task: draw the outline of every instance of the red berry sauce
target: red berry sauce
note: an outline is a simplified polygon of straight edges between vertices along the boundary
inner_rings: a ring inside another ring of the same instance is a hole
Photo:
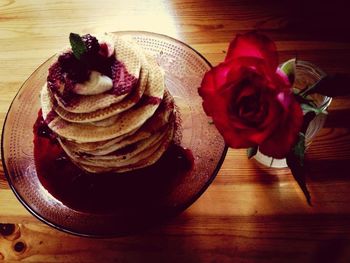
[[[162,100],[161,98],[147,95],[143,95],[138,103],[140,103],[137,105],[157,105],[161,104]]]
[[[190,175],[194,164],[194,159],[191,151],[174,144],[171,145],[163,156],[153,165],[146,168],[121,174],[112,173],[92,174],[85,172],[72,163],[60,146],[56,139],[56,137],[47,126],[47,124],[43,119],[40,111],[36,122],[34,126],[34,156],[38,177],[43,186],[56,198],[66,205],[76,210],[94,213],[121,213],[127,217],[133,217],[140,214],[152,211],[158,211],[162,204],[162,202],[183,178]]]
[[[122,62],[116,60],[112,66],[112,72],[113,88],[110,92],[116,95],[119,95],[128,94],[136,87],[138,80],[137,78],[127,72],[127,70],[125,66]]]

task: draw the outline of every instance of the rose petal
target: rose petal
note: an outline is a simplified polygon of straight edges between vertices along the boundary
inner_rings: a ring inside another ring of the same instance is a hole
[[[205,92],[211,90],[219,90],[226,82],[227,84],[227,76],[231,70],[232,67],[229,64],[225,63],[221,63],[215,67],[211,68],[210,70],[206,72],[202,80],[199,90],[200,95]]]
[[[275,92],[267,86],[268,84],[264,78],[262,78],[260,73],[252,69],[232,67],[230,71],[227,71],[228,65],[221,65],[206,73],[198,93],[203,97],[203,107],[207,115],[212,117],[215,125],[224,138],[226,143],[231,147],[236,148],[242,148],[254,146],[259,144],[269,136],[277,124],[275,121],[281,113],[280,105],[275,106],[272,102],[270,106],[270,101],[277,101],[274,96]],[[254,94],[256,92],[262,92],[263,100],[267,101],[271,108],[268,112],[268,115],[264,121],[263,126],[257,127],[250,127],[237,115],[238,110],[231,107],[238,104],[242,97]],[[224,82],[220,79],[223,76],[234,81],[232,82]],[[245,78],[248,82],[243,85],[243,86],[236,82],[244,80]],[[215,85],[218,81],[222,85]],[[225,74],[220,71],[225,69]]]
[[[293,98],[289,105],[288,113],[284,120],[280,122],[280,124],[270,137],[261,144],[260,143],[259,150],[264,154],[276,158],[285,158],[288,153],[291,149],[295,143],[298,137],[299,131],[300,131],[303,119],[303,114],[300,106]]]
[[[229,74],[235,77],[230,77],[232,79],[238,78],[240,76],[231,71],[237,70],[237,67],[233,67],[226,63],[221,63],[207,72],[206,72],[201,83],[201,85],[198,90],[199,95],[203,98],[203,107],[205,111],[208,116],[212,116],[213,108],[217,103],[221,104],[220,101],[220,97],[219,100],[214,102],[213,99],[217,98],[217,96],[225,86],[228,82],[229,77],[228,77]]]
[[[212,94],[211,100],[213,107],[211,109],[210,115],[212,116],[214,123],[228,145],[233,148],[242,148],[251,147],[259,144],[263,142],[271,133],[278,124],[278,123],[272,121],[277,119],[279,113],[276,111],[271,111],[264,122],[268,121],[270,125],[266,125],[266,129],[260,131],[260,127],[250,126],[246,124],[234,113],[230,111],[230,89],[225,89],[220,95],[216,94]]]
[[[274,73],[278,66],[278,55],[275,44],[271,39],[264,35],[258,33],[254,31],[255,32],[251,32],[244,34],[238,34],[234,40],[230,43],[227,54],[225,60],[226,61],[243,57],[252,57],[264,60],[270,69]]]
[[[276,73],[277,76],[275,76],[279,78],[282,83],[283,81],[284,86],[288,86],[286,87],[291,88],[291,84],[287,75],[279,68],[277,68]]]

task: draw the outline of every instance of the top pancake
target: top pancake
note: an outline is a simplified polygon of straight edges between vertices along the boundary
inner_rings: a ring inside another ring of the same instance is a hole
[[[117,71],[118,80],[112,80],[116,83],[113,85],[130,85],[134,88],[137,84],[140,76],[141,66],[142,53],[132,44],[127,40],[120,37],[113,37],[115,48],[115,53],[116,59],[120,62],[122,66],[118,68],[119,76]],[[74,113],[87,113],[96,111],[100,109],[106,108],[113,104],[117,103],[123,100],[129,93],[126,93],[118,95],[109,93],[103,93],[96,95],[92,96],[86,95],[76,95],[76,98],[72,104],[66,104],[62,102],[59,96],[54,95],[58,103],[58,105],[66,111]],[[125,76],[124,68],[129,76]],[[130,89],[130,93],[131,91],[134,89]]]
[[[70,122],[84,123],[95,122],[103,120],[111,117],[122,112],[127,110],[136,104],[141,98],[144,92],[147,85],[148,78],[149,72],[148,63],[143,62],[142,65],[141,73],[139,81],[137,85],[130,95],[121,101],[110,105],[109,107],[99,109],[95,111],[82,113],[75,113],[67,111],[60,106],[55,106],[54,110],[55,110],[58,115],[62,118]],[[92,95],[90,101],[93,101]],[[96,104],[99,100],[97,97]],[[104,93],[99,95],[105,95]],[[106,95],[109,96],[109,94]]]

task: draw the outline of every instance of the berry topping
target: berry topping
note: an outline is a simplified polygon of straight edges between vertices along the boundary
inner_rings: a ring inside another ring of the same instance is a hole
[[[70,51],[59,56],[58,61],[60,64],[62,69],[62,73],[67,73],[68,78],[76,82],[82,83],[87,80],[89,79],[89,75],[90,73],[87,67],[87,65],[78,60]]]
[[[101,46],[95,36],[88,34],[82,36],[72,33],[70,35],[71,50],[61,54],[58,59],[49,69],[49,74],[47,79],[48,87],[55,96],[59,98],[61,103],[65,105],[71,105],[75,102],[79,95],[80,85],[84,83],[84,85],[90,80],[91,72],[97,72],[101,79],[107,79],[111,82],[113,81],[113,87],[110,92],[118,94],[124,94],[130,92],[135,85],[138,79],[128,78],[129,74],[125,70],[123,64],[119,65],[114,55],[114,48],[113,41],[102,37]],[[109,83],[108,89],[103,84],[103,90],[107,91],[112,83]],[[94,88],[86,93],[95,93]]]
[[[102,42],[101,46],[98,40],[92,35],[88,34],[81,36],[72,32],[70,35],[70,40],[72,48],[72,53],[69,57],[68,69],[64,66],[63,66],[68,73],[70,73],[70,77],[77,81],[77,82],[81,83],[87,80],[86,77],[91,69],[99,72],[111,78],[112,76],[111,68],[115,60],[115,56],[111,56],[114,54],[114,46],[112,41],[106,42],[103,36]],[[76,77],[74,73],[69,72],[71,70],[76,73]],[[63,62],[66,59],[62,58]],[[87,75],[87,69],[89,70]],[[81,70],[78,69],[80,66]]]
[[[78,75],[73,70],[70,75],[69,73],[64,71],[59,60],[49,67],[49,73],[47,79],[47,84],[52,93],[57,95],[62,103],[66,105],[70,105],[73,102],[76,95],[73,92],[74,87],[77,82],[74,78],[78,78]],[[88,76],[83,78],[88,80]],[[62,61],[65,61],[64,58],[61,58]],[[66,63],[68,62],[63,62]]]
[[[94,37],[89,34],[85,34],[87,35],[83,35],[82,38],[83,41],[87,50],[87,53],[92,54],[97,54],[99,52],[100,48],[100,46],[98,40]]]
[[[109,49],[107,43],[101,43],[100,46],[99,54],[105,57],[109,57]]]
[[[126,67],[120,62],[116,60],[112,66],[112,74],[113,86],[112,93],[116,95],[120,95],[130,93],[131,91],[135,86],[138,80],[138,79],[133,76],[127,72]]]
[[[104,57],[111,57],[114,53],[115,52],[113,40],[112,39],[108,39],[106,40],[102,40],[100,43],[100,47],[99,54]]]
[[[64,79],[62,75],[62,69],[60,63],[56,62],[49,68],[49,73],[47,79],[47,83],[49,88],[54,91],[59,91],[62,83],[64,82]]]
[[[98,39],[100,46],[99,54],[104,57],[110,58],[115,52],[115,47],[114,42],[115,44],[115,40],[111,35],[105,34],[101,34],[103,35],[99,35]]]
[[[71,32],[70,37],[70,42],[74,56],[79,60],[84,61],[82,62],[88,63],[94,60],[94,58],[98,55],[100,48],[100,46],[98,40],[94,37],[89,34],[88,34],[81,36],[77,34]]]
[[[112,67],[116,60],[115,57],[111,57],[107,58],[99,54],[97,55],[96,55],[94,59],[90,61],[89,66],[92,70],[94,70],[98,71],[104,75],[108,76],[108,77],[112,78]]]

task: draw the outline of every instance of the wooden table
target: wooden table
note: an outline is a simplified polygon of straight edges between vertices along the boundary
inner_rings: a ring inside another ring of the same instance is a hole
[[[21,260],[35,262],[254,262],[349,262],[350,258],[350,103],[350,97],[341,97],[333,100],[325,126],[314,141],[307,154],[308,184],[313,200],[313,208],[307,205],[303,195],[291,175],[289,169],[271,169],[263,167],[253,160],[247,160],[244,150],[229,150],[224,163],[216,179],[204,194],[185,212],[164,224],[133,236],[111,239],[95,239],[81,238],[60,232],[42,223],[26,211],[11,191],[0,165],[0,222],[14,224],[14,232],[8,236],[0,236],[0,260]],[[2,0],[0,4],[0,123],[2,127],[9,106],[20,86],[33,71],[50,56],[66,45],[70,32],[91,33],[127,30],[142,30],[165,34],[187,43],[200,52],[214,65],[223,60],[228,43],[237,33],[258,29],[265,33],[276,41],[281,61],[296,56],[301,59],[313,62],[329,73],[341,72],[350,74],[350,38],[347,8],[338,1],[330,1],[326,4],[313,1],[266,1],[264,5],[250,1],[205,1],[183,0],[170,1],[162,0],[134,1],[76,1]]]

